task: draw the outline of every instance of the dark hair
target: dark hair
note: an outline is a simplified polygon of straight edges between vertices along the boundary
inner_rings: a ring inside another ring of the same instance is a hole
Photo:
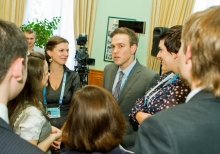
[[[12,63],[19,57],[24,58],[24,64],[25,66],[26,57],[28,48],[27,41],[22,32],[14,23],[8,22],[0,19],[0,83],[2,82],[5,77],[6,74]]]
[[[45,51],[50,50],[52,51],[56,46],[57,45],[63,43],[69,43],[66,39],[59,36],[52,36],[47,42],[46,44]],[[49,61],[50,57],[47,53],[46,51],[45,54],[46,60],[49,66]]]
[[[41,82],[43,78],[44,72],[45,56],[39,52],[33,52],[28,55],[28,74],[26,82],[23,89],[22,90],[17,97],[12,100],[8,103],[9,115],[9,117],[10,119],[17,107],[21,105],[21,107],[26,108],[28,104],[29,105],[33,105],[43,112],[42,113],[48,120],[48,117],[47,117],[43,107],[41,103],[39,103],[43,101],[42,92]]]
[[[168,30],[162,33],[160,37],[160,40],[165,39],[164,44],[167,49],[168,52],[173,53],[178,53],[179,50],[181,45],[181,39],[182,25],[176,25],[172,27]]]
[[[122,140],[125,131],[126,125],[125,119],[121,112],[117,102],[110,92],[101,87],[91,85],[83,87],[85,88],[77,91],[74,95],[72,99],[68,116],[64,127],[62,139],[64,143],[68,145],[72,149],[76,149],[80,151],[92,152],[96,151],[97,152],[107,152],[111,150],[117,146]]]
[[[130,44],[131,46],[135,44],[138,46],[138,40],[139,42],[137,35],[134,31],[134,30],[124,27],[121,27],[116,29],[110,34],[110,38],[113,38],[114,35],[119,34],[125,34],[129,36]]]

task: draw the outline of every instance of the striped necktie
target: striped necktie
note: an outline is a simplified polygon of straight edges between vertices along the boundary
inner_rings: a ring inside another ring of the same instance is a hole
[[[113,96],[114,96],[117,101],[120,93],[120,89],[122,80],[122,78],[124,74],[122,71],[120,71],[118,83],[116,85],[113,92]]]

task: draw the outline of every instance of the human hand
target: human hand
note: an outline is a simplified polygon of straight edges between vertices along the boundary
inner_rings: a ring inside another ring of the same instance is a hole
[[[147,118],[151,116],[151,114],[140,111],[138,111],[135,116],[135,117],[139,124],[140,124]]]
[[[51,145],[51,149],[55,150],[60,149],[60,147],[62,139],[62,131],[59,129],[53,126],[51,126],[52,130],[50,135],[54,137],[54,140],[52,144]]]
[[[50,147],[51,150],[55,150],[60,149],[61,141],[53,141],[53,142]]]

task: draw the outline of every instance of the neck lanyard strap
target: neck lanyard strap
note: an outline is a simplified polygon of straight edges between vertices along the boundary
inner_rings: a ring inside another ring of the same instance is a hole
[[[177,74],[165,85],[167,86],[177,79],[179,76],[179,74]]]
[[[146,94],[144,100],[144,105],[146,106],[147,105],[148,107],[149,101],[154,95],[151,95],[151,96],[148,100],[147,102],[147,97],[158,87],[162,84],[170,79],[174,76],[176,75],[173,73],[172,73],[169,75],[159,83]]]
[[[59,101],[59,105],[62,105],[63,97],[65,88],[66,80],[67,72],[64,72],[64,75],[62,85],[61,93]],[[46,96],[46,86],[43,90],[44,104],[45,105],[47,105]]]

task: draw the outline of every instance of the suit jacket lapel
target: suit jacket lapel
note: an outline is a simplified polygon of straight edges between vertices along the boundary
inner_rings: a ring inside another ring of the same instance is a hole
[[[139,68],[139,64],[140,65],[138,61],[137,61],[135,65],[131,71],[129,76],[125,83],[123,88],[119,96],[118,102],[121,102],[127,93],[132,87],[138,79],[140,77],[139,72],[140,72]]]
[[[112,93],[112,90],[115,78],[116,74],[118,70],[118,66],[116,64],[112,69],[110,75],[111,73],[109,81],[109,88],[111,89],[109,89]]]

